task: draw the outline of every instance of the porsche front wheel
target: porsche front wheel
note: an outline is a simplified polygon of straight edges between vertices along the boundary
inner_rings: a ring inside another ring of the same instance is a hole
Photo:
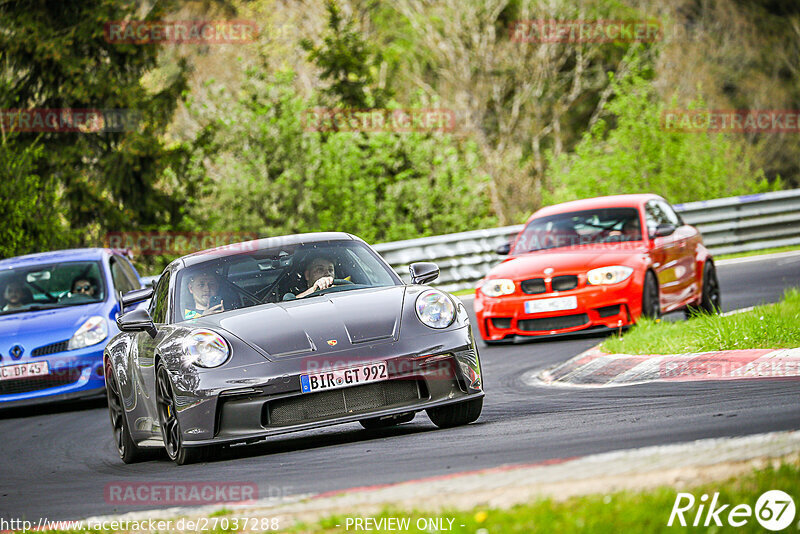
[[[464,425],[471,423],[478,419],[481,413],[483,404],[483,397],[440,407],[427,409],[427,413],[432,422],[439,428],[446,428]]]
[[[158,365],[156,380],[156,398],[159,423],[164,444],[168,457],[179,465],[192,464],[210,458],[211,447],[184,447],[182,441],[182,433],[177,415],[174,391],[168,371],[163,364]]]

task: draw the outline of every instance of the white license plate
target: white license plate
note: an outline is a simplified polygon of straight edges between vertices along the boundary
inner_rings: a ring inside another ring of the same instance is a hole
[[[42,362],[37,362],[13,365],[8,365],[0,367],[0,380],[8,380],[40,376],[49,375],[49,367],[47,361],[40,361]]]
[[[563,297],[526,301],[524,304],[525,313],[532,314],[537,313],[561,311],[576,309],[578,305],[577,298],[576,296],[566,296],[568,297]]]
[[[370,364],[309,374],[301,375],[301,389],[303,393],[309,393],[324,390],[335,389],[354,385],[386,380],[388,379],[387,365],[386,362],[376,362]]]

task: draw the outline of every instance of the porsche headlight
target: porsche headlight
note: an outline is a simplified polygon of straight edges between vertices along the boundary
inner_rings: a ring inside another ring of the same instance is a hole
[[[455,307],[451,299],[441,292],[437,290],[426,290],[420,294],[417,298],[415,307],[417,315],[420,321],[428,327],[440,329],[445,328],[451,325],[454,321],[456,312]]]
[[[228,360],[230,353],[230,349],[227,343],[223,337],[216,333],[208,330],[195,330],[185,337],[183,342],[184,362],[206,368],[211,368],[220,366]]]
[[[493,297],[497,297],[514,293],[515,287],[513,280],[507,279],[489,279],[484,282],[480,289],[486,296]]]
[[[633,268],[625,266],[609,266],[590,270],[587,274],[587,279],[590,284],[595,285],[602,285],[615,284],[624,281],[630,277],[634,270]]]
[[[105,340],[108,336],[108,324],[104,317],[100,316],[92,316],[82,324],[68,342],[67,350],[73,350],[95,345]]]

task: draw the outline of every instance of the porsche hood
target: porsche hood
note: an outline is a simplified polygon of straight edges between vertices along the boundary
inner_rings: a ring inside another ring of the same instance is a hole
[[[397,341],[405,294],[405,285],[347,291],[254,307],[203,318],[197,325],[212,323],[233,334],[245,342],[262,350],[270,357],[278,358],[305,354],[313,351],[317,354],[335,350],[340,350],[348,345],[393,341]]]

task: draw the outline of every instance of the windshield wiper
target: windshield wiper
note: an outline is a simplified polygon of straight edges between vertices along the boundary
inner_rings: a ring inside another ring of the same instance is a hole
[[[50,305],[37,305],[24,308],[20,308],[12,309],[0,312],[0,315],[8,315],[18,313],[22,313],[30,311],[37,311],[51,309],[55,309],[61,307],[57,305],[52,304]]]

